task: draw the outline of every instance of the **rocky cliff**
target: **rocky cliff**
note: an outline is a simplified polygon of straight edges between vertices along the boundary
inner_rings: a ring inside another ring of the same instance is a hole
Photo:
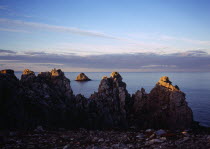
[[[143,128],[159,128],[182,129],[190,127],[193,121],[192,111],[188,106],[183,92],[179,90],[178,86],[173,86],[168,77],[162,77],[149,94],[145,92],[145,90],[138,91],[131,97],[126,88],[126,84],[118,72],[111,73],[110,77],[103,77],[99,85],[98,92],[93,93],[90,98],[86,99],[83,95],[74,95],[70,85],[70,81],[60,69],[54,69],[50,72],[42,72],[37,75],[32,71],[28,69],[24,70],[20,81],[15,76],[13,70],[6,70],[0,71],[0,122],[0,128],[34,128],[39,125],[49,128],[58,128],[62,127],[69,128],[87,128],[94,129],[119,128],[127,128],[133,126]]]
[[[133,96],[134,103],[133,106],[133,113],[135,124],[143,128],[159,128],[178,129],[182,129],[190,127],[193,121],[193,117],[192,110],[189,108],[185,99],[185,94],[180,90],[179,90],[178,86],[173,86],[171,82],[168,77],[165,76],[160,78],[156,85],[151,91],[149,94],[145,93],[144,89],[140,90],[142,91],[137,91]]]
[[[103,77],[103,78],[100,83],[98,90],[98,92],[91,95],[90,100],[90,104],[89,108],[90,112],[93,117],[91,117],[93,122],[97,122],[93,124],[102,128],[125,127],[129,126],[128,125],[127,120],[126,103],[130,100],[130,96],[127,91],[126,89],[126,85],[122,80],[122,78],[120,74],[116,72],[113,72],[110,77]]]
[[[7,69],[9,70],[4,70],[0,71],[0,129],[11,128],[19,128],[23,126],[24,113],[24,109],[22,109],[23,102],[21,94],[21,87],[19,81],[14,74],[14,72],[15,71]]]
[[[38,125],[57,127],[62,126],[65,124],[68,113],[70,113],[69,109],[74,101],[75,97],[72,90],[70,86],[70,80],[66,78],[61,70],[52,70],[51,72],[47,72],[41,73],[36,77],[34,72],[27,69],[24,70],[20,81],[14,76],[14,72],[1,73],[0,82],[2,92],[0,93],[1,97],[1,102],[4,103],[0,105],[4,110],[2,110],[10,115],[5,117],[10,118],[19,119],[13,122],[14,127],[22,128],[35,127]],[[18,116],[15,114],[21,114],[22,117]],[[9,111],[12,110],[13,114]]]

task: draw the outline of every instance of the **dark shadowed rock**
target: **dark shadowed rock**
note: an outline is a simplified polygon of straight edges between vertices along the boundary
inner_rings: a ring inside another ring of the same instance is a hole
[[[170,82],[168,77],[161,77],[157,84],[156,85],[147,96],[144,92],[145,91],[137,91],[133,96],[134,103],[133,108],[133,114],[137,123],[138,126],[145,128],[159,128],[180,129],[188,128],[192,125],[193,119],[192,110],[189,108],[185,99],[185,94],[176,87],[171,84],[173,83]]]
[[[81,73],[77,76],[76,81],[90,81],[92,79],[90,79],[83,73]]]
[[[0,101],[1,102],[0,107],[1,111],[0,116],[1,122],[2,127],[19,128],[34,128],[39,125],[51,127],[67,127],[72,125],[69,125],[67,117],[71,117],[71,109],[72,105],[75,106],[74,104],[75,97],[71,88],[69,79],[65,77],[63,72],[59,68],[58,70],[54,69],[50,72],[45,73],[41,73],[37,76],[35,76],[34,72],[27,69],[23,72],[20,82],[14,75],[4,73],[0,73],[0,86],[1,90],[0,95],[1,96]],[[0,72],[6,72],[5,70]],[[13,127],[9,126],[13,124]]]
[[[67,115],[71,100],[74,100],[74,97],[73,92],[70,85],[70,81],[69,79],[65,77],[64,73],[59,69],[58,70],[54,69],[50,72],[48,72],[40,73],[36,78],[36,75],[33,81],[26,79],[24,79],[24,84],[23,86],[25,93],[24,92],[25,98],[25,110],[27,111],[25,116],[26,118],[27,123],[33,127],[35,127],[39,125],[46,126],[61,127],[65,125],[67,123],[62,123],[64,122]],[[23,81],[21,78],[21,82]],[[30,74],[27,75],[31,75],[31,72]]]
[[[0,73],[0,129],[22,128],[23,126],[24,113],[23,108],[23,102],[21,94],[20,96],[21,88],[19,81],[14,74],[14,71],[12,70],[1,70]]]
[[[130,96],[127,91],[126,89],[126,85],[123,81],[122,83],[122,78],[119,73],[116,72],[112,73],[110,78],[104,76],[100,83],[98,90],[98,92],[91,95],[90,100],[90,112],[92,117],[90,118],[93,123],[94,123],[93,126],[97,126],[101,128],[122,127],[127,127],[127,123],[126,119],[127,115],[126,110],[126,103],[129,99],[130,101]]]
[[[160,78],[156,85],[148,95],[143,88],[135,93],[131,98],[126,88],[126,83],[123,82],[121,75],[117,72],[111,73],[110,77],[103,77],[99,85],[98,91],[91,95],[90,99],[86,99],[82,94],[74,95],[70,85],[70,81],[60,69],[54,69],[49,72],[40,72],[37,77],[32,70],[24,69],[20,82],[16,77],[13,70],[4,70],[0,71],[0,128],[30,128],[34,129],[38,126],[43,126],[43,128],[87,128],[94,129],[119,128],[125,128],[133,126],[137,128],[154,128],[181,129],[190,127],[193,121],[193,117],[191,109],[189,108],[185,99],[185,95],[177,86],[173,86],[169,78],[165,76]]]

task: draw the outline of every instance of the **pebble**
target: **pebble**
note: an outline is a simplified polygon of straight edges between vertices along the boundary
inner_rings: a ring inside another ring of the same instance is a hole
[[[149,136],[149,139],[151,139],[155,137],[155,134],[153,134]]]
[[[144,132],[149,133],[153,131],[153,129],[148,129]]]
[[[166,131],[162,129],[159,130],[154,133],[158,136],[161,136],[167,133],[166,132]]]
[[[144,139],[145,137],[146,136],[142,133],[139,134],[135,137],[139,139]]]
[[[165,141],[166,140],[157,139],[153,139],[148,141],[144,144],[147,145],[151,145],[155,143],[161,143]]]
[[[99,142],[104,142],[104,139],[102,138],[97,141]]]
[[[70,145],[68,144],[64,146],[63,149],[71,149]]]
[[[44,132],[44,130],[42,126],[37,126],[37,128],[33,131],[38,132]]]

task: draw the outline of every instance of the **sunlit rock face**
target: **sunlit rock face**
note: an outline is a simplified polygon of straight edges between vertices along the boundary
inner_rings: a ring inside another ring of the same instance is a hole
[[[90,119],[95,127],[107,128],[116,127],[127,127],[127,123],[126,116],[127,118],[126,108],[126,103],[130,100],[130,96],[127,91],[126,86],[126,85],[122,80],[122,78],[119,73],[116,72],[112,73],[110,78],[104,76],[100,83],[98,90],[98,92],[91,95],[90,100],[90,104],[89,108],[90,112]]]
[[[22,74],[21,77],[21,81],[23,82],[27,82],[28,84],[30,80],[32,82],[36,77],[34,72],[28,69],[25,69]]]
[[[6,70],[0,70],[0,73],[3,74],[7,74],[14,75],[14,70],[8,69],[4,69]]]
[[[134,103],[133,108],[133,114],[135,118],[134,118],[136,125],[137,125],[143,128],[159,128],[180,129],[188,128],[192,125],[193,119],[192,110],[189,108],[185,99],[185,94],[176,87],[172,85],[172,84],[169,80],[169,78],[164,76],[160,78],[160,82],[159,80],[156,85],[151,91],[149,94],[145,94],[144,91],[137,91],[133,96]]]
[[[177,85],[173,86],[172,83],[169,79],[170,78],[166,76],[162,76],[164,77],[161,77],[159,81],[157,83],[158,85],[168,88],[170,90],[174,91],[178,91],[179,89],[179,87]]]
[[[92,79],[90,79],[83,73],[81,73],[77,76],[76,81],[90,81]]]

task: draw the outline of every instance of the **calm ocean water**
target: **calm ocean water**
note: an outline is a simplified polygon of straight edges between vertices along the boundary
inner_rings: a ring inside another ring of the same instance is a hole
[[[123,77],[123,81],[127,84],[127,89],[130,94],[132,94],[143,87],[144,88],[145,88],[147,93],[149,93],[161,76],[168,76],[174,85],[178,85],[181,90],[185,93],[186,93],[186,99],[188,103],[188,105],[192,108],[194,116],[194,120],[199,121],[201,125],[210,127],[210,73],[202,73],[198,72],[194,73],[156,73],[158,72],[152,73],[136,73],[120,72],[121,76]],[[75,94],[82,93],[85,97],[89,97],[94,91],[97,91],[100,81],[103,76],[109,76],[110,74],[111,73],[101,72],[90,72],[84,73],[93,81],[84,82],[80,82],[74,81],[76,77],[79,73],[77,72],[66,72],[65,74],[67,78],[71,79],[71,86]],[[20,79],[21,73],[20,72],[16,72],[16,76]]]

